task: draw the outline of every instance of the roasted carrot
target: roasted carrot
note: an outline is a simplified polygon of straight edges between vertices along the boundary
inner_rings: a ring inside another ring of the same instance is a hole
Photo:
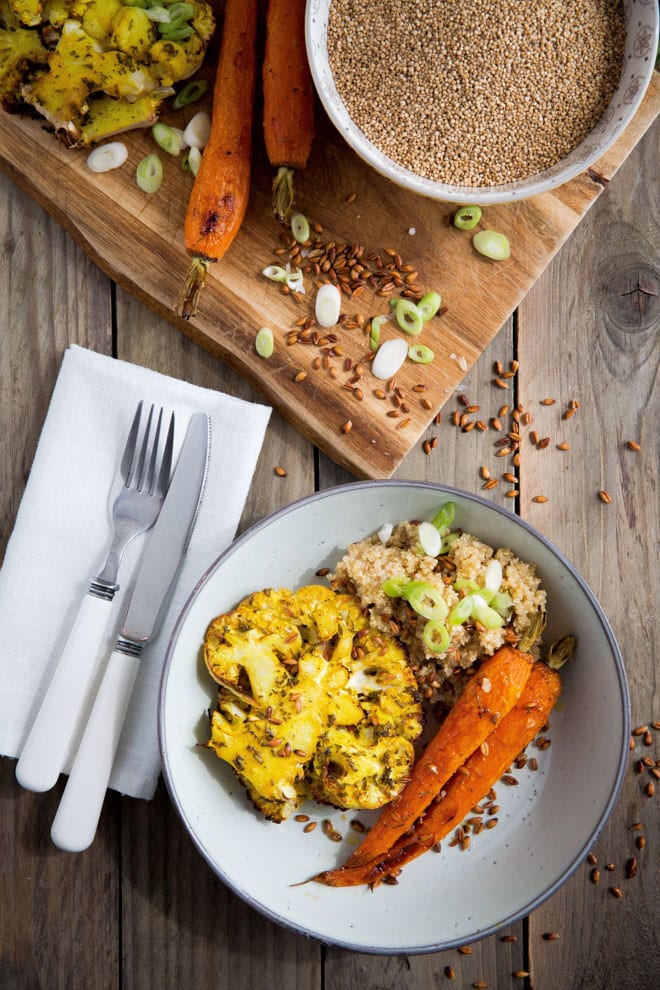
[[[532,668],[532,657],[506,644],[482,663],[478,670],[468,681],[463,692],[415,765],[410,779],[401,794],[384,808],[377,822],[345,865],[351,867],[382,859],[400,836],[413,825],[453,775],[490,735],[503,717],[509,712],[519,698]]]
[[[253,110],[256,66],[255,46],[258,0],[226,0],[221,47],[214,86],[211,129],[189,200],[184,227],[185,247],[193,262],[183,291],[180,312],[186,320],[194,315],[209,266],[223,257],[240,228],[247,208],[251,168]]]
[[[349,866],[320,874],[313,879],[330,886],[350,886],[360,884],[377,885],[382,879],[432,847],[463,821],[470,811],[498,781],[506,769],[536,735],[547,720],[560,694],[561,686],[559,675],[542,662],[535,662],[519,700],[488,737],[487,746],[476,750],[442,790],[437,798],[409,832],[400,837],[384,858],[353,867]]]
[[[305,47],[305,0],[269,0],[266,25],[266,38],[263,68],[264,116],[264,133],[266,149],[270,164],[278,169],[273,184],[273,208],[279,219],[285,219],[293,203],[293,183],[294,169],[302,169],[306,166],[310,152],[314,133],[314,93]]]

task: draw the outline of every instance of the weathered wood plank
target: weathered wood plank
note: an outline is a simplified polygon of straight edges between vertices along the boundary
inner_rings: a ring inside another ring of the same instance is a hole
[[[660,694],[655,666],[658,625],[648,598],[659,585],[658,544],[658,371],[660,318],[657,185],[658,133],[650,133],[612,182],[603,198],[521,307],[519,344],[525,391],[532,406],[547,389],[560,401],[544,417],[544,429],[553,436],[551,448],[525,456],[522,478],[523,514],[567,553],[600,599],[622,649],[631,691],[633,725],[652,721],[660,716]],[[658,898],[657,798],[648,798],[642,790],[651,777],[633,774],[633,760],[646,756],[660,757],[660,740],[656,731],[651,748],[638,741],[617,807],[595,848],[602,877],[599,886],[589,882],[590,866],[585,863],[565,886],[530,919],[530,945],[533,980],[535,987],[578,988],[613,987],[623,990],[657,987],[660,946],[658,939]],[[645,822],[649,849],[637,850],[632,823]],[[558,418],[572,397],[582,405],[569,422]],[[627,859],[638,857],[637,877],[625,879]],[[528,498],[539,490],[549,497],[547,505],[533,505]],[[563,454],[553,449],[559,439],[570,442],[571,450]],[[604,488],[612,495],[612,504],[602,504],[596,493]],[[562,938],[549,944],[541,934],[557,930]],[[642,444],[639,453],[626,448],[629,438]],[[607,890],[618,885],[624,896],[618,901]]]
[[[73,342],[107,353],[111,347],[111,301],[108,281],[55,222],[5,177],[0,175],[0,282],[5,288],[0,316],[0,478],[0,560],[13,526],[64,349]],[[94,847],[75,859],[54,849],[48,834],[62,789],[61,783],[49,794],[37,795],[22,791],[14,777],[15,761],[0,760],[0,787],[3,811],[0,821],[0,841],[2,870],[0,920],[0,985],[9,988],[116,987],[119,973],[119,892],[117,866],[118,837],[112,797]]]

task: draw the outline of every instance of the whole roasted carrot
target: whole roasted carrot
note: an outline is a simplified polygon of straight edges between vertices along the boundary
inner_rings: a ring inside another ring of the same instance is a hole
[[[256,66],[255,46],[258,0],[226,0],[221,47],[214,86],[212,118],[210,132],[189,200],[184,227],[185,247],[193,262],[183,291],[180,310],[186,320],[194,315],[209,266],[223,257],[241,226],[248,203],[251,167],[253,110]]]
[[[346,865],[351,867],[382,859],[401,835],[407,831],[423,813],[453,775],[490,735],[501,720],[517,702],[529,676],[533,658],[506,644],[484,661],[477,672],[468,681],[463,692],[415,765],[410,780],[400,795],[384,808],[378,820]]]
[[[278,169],[273,185],[273,208],[278,217],[283,220],[290,210],[293,200],[293,183],[294,169],[304,169],[310,153],[314,132],[314,93],[305,47],[305,0],[269,0],[266,27],[266,40],[263,67],[264,123],[265,144],[270,163]]]
[[[486,745],[476,750],[442,790],[442,796],[431,805],[410,831],[400,837],[383,859],[319,874],[314,880],[331,886],[377,885],[382,879],[432,847],[462,822],[475,804],[482,799],[501,777],[505,770],[536,735],[547,720],[560,694],[561,684],[559,675],[542,662],[535,662],[519,699],[488,737]]]

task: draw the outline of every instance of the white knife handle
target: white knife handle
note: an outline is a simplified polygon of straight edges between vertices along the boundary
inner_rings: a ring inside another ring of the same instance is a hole
[[[56,846],[68,852],[79,852],[87,848],[94,838],[131,694],[139,666],[139,659],[114,650],[110,658],[57,811],[51,830],[51,837]]]
[[[74,738],[80,727],[81,718],[91,703],[90,691],[95,679],[98,656],[112,608],[112,600],[103,599],[88,593],[83,600],[16,766],[16,777],[21,786],[31,791],[42,792],[53,787],[63,769]]]

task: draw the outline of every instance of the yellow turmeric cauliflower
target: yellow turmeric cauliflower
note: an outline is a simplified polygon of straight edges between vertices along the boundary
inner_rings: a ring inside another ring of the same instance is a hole
[[[218,617],[209,625],[204,642],[204,658],[210,674],[219,685],[218,705],[211,717],[211,737],[206,746],[232,766],[255,806],[271,821],[282,822],[308,798],[343,808],[377,808],[393,799],[404,788],[414,760],[413,741],[421,731],[421,704],[403,648],[390,636],[370,630],[356,598],[318,586],[307,586],[298,591],[266,589],[250,596],[231,612]]]
[[[0,0],[0,105],[9,110],[21,105],[31,106],[51,123],[59,137],[71,145],[86,145],[138,126],[147,126],[155,120],[163,100],[174,93],[173,85],[195,73],[200,67],[215,26],[212,10],[206,0],[164,1],[163,7],[145,9],[121,0],[48,0],[42,4],[25,0]],[[153,20],[156,9],[160,19]]]

